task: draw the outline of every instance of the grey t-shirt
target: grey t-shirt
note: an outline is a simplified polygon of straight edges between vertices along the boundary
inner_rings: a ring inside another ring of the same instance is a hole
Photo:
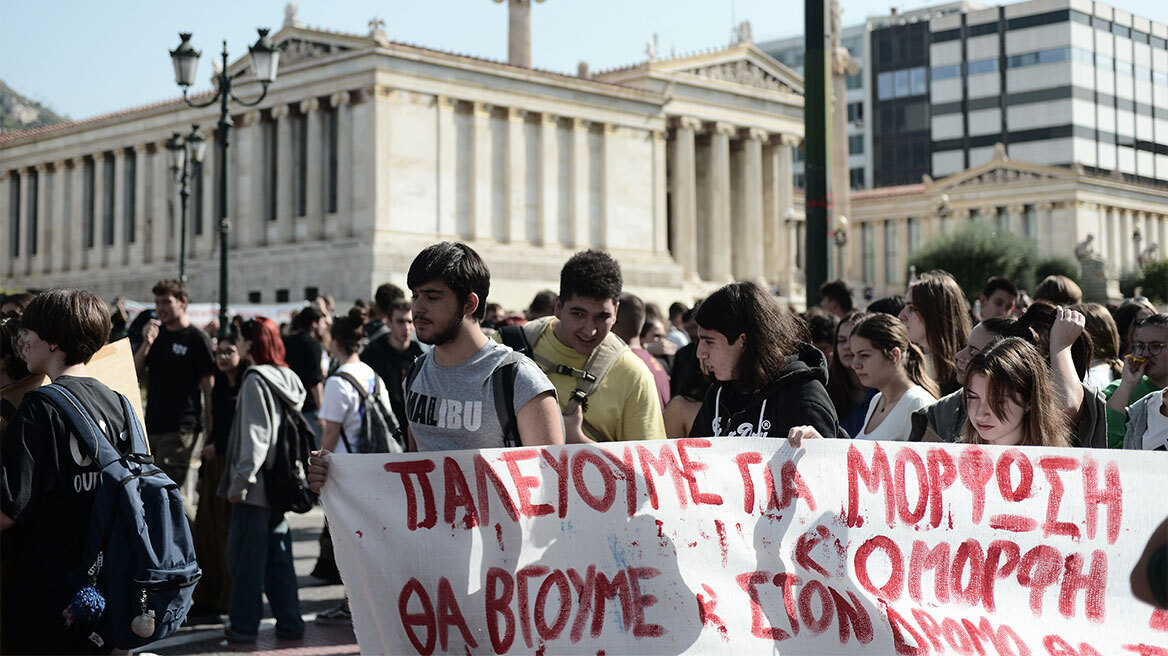
[[[419,372],[406,394],[406,414],[418,451],[432,451],[504,447],[503,432],[495,406],[491,375],[511,349],[489,339],[487,344],[468,360],[454,367],[444,367],[435,362],[433,352],[424,356]],[[554,386],[533,361],[524,357],[518,365],[514,387],[514,408],[516,413],[533,398],[544,392],[555,392]]]

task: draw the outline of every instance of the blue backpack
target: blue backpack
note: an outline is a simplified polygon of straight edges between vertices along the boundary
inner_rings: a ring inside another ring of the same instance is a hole
[[[132,650],[175,633],[186,618],[201,571],[196,561],[191,533],[177,485],[157,468],[147,450],[143,429],[125,396],[118,394],[131,436],[130,451],[123,455],[72,393],[60,385],[52,384],[30,392],[43,395],[61,411],[83,448],[100,468],[95,498],[83,549],[82,568],[69,576],[77,592],[68,610],[95,645]]]

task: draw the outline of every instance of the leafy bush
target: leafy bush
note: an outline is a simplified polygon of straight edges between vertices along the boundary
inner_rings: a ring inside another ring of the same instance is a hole
[[[1168,258],[1151,264],[1144,270],[1141,282],[1142,294],[1157,304],[1168,303]]]
[[[1013,233],[996,231],[986,224],[970,222],[949,233],[935,237],[926,243],[911,256],[909,264],[915,266],[918,274],[934,269],[942,269],[952,274],[971,303],[978,297],[988,278],[995,275],[1007,277],[1022,289],[1033,289],[1035,278],[1035,268],[1038,258],[1034,245],[1028,240]],[[1079,278],[1076,266],[1073,278]]]
[[[1121,272],[1118,279],[1120,291],[1124,298],[1130,298],[1136,295],[1135,292],[1137,287],[1142,287],[1143,276],[1139,270],[1131,269]]]
[[[1067,256],[1053,255],[1044,257],[1038,261],[1035,267],[1034,281],[1040,282],[1050,275],[1062,275],[1071,279],[1081,286],[1080,268],[1078,264]]]

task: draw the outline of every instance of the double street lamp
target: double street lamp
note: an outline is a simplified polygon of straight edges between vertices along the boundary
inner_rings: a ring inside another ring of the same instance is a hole
[[[175,132],[165,145],[169,153],[171,171],[176,183],[180,184],[180,202],[181,206],[179,278],[184,284],[187,280],[186,272],[188,221],[188,209],[190,193],[190,172],[189,167],[191,162],[198,164],[203,163],[206,147],[206,140],[204,134],[196,123],[189,134],[185,135]]]
[[[261,95],[253,101],[247,102],[235,96],[230,87],[234,77],[228,70],[228,56],[226,40],[223,41],[222,66],[215,78],[217,89],[214,97],[203,103],[192,102],[187,94],[190,86],[194,83],[200,51],[196,50],[190,42],[191,33],[180,33],[181,43],[170,54],[174,68],[176,83],[182,88],[184,101],[190,106],[196,108],[207,107],[219,101],[220,114],[216,132],[216,137],[219,153],[217,171],[218,198],[217,209],[220,247],[219,328],[218,335],[221,339],[227,336],[229,324],[228,313],[228,238],[230,226],[227,209],[228,205],[227,149],[229,142],[229,131],[233,124],[229,111],[229,101],[233,100],[241,105],[248,107],[258,105],[266,96],[269,86],[276,78],[279,55],[279,50],[268,37],[268,29],[260,28],[258,41],[249,48],[251,65],[250,72],[262,86]]]

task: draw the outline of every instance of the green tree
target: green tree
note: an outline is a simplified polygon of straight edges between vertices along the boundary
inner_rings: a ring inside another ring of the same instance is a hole
[[[1168,303],[1168,258],[1151,264],[1144,270],[1141,282],[1142,293],[1155,303]]]
[[[1067,277],[1081,285],[1080,272],[1079,265],[1068,257],[1057,255],[1042,257],[1035,265],[1034,281],[1039,282],[1051,275],[1062,275]]]
[[[1024,289],[1032,289],[1035,281],[1035,268],[1038,258],[1034,245],[1028,240],[1012,233],[996,231],[986,224],[970,222],[951,232],[931,239],[915,252],[909,260],[919,274],[935,269],[943,269],[953,275],[970,302],[974,301],[982,290],[987,279],[992,276],[1005,276]]]

